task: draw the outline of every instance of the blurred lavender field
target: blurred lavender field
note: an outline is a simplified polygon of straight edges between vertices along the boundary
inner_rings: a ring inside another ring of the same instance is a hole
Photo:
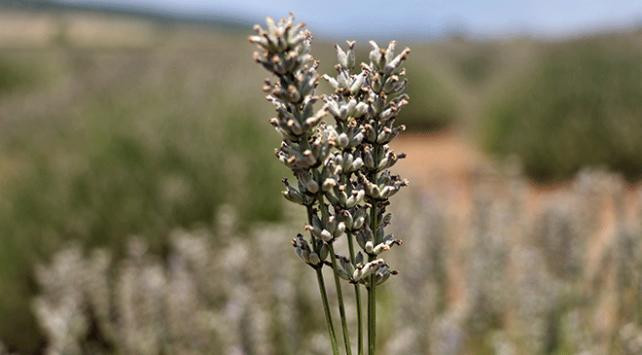
[[[454,206],[452,197],[438,191],[424,191],[396,199],[397,235],[404,237],[406,248],[393,262],[402,274],[383,289],[380,305],[382,319],[380,343],[385,354],[639,354],[642,349],[640,282],[642,278],[642,192],[631,193],[617,176],[596,172],[584,172],[566,190],[548,194],[535,203],[527,184],[519,175],[504,179],[492,174],[480,174],[471,185],[471,198],[462,214],[462,206]],[[238,231],[232,209],[221,211],[215,231],[175,231],[170,237],[172,247],[164,260],[152,254],[141,240],[131,240],[125,259],[116,262],[105,249],[84,253],[76,246],[57,253],[50,264],[39,266],[37,276],[43,292],[35,300],[35,313],[49,340],[47,353],[224,354],[328,354],[330,350],[324,336],[319,302],[311,270],[300,268],[285,240],[298,226],[258,226],[246,235]]]

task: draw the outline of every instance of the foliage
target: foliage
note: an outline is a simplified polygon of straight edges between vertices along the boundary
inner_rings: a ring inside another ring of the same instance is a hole
[[[601,165],[621,172],[630,178],[639,177],[642,173],[642,111],[642,66],[642,49],[634,39],[605,37],[581,40],[551,46],[533,68],[522,76],[517,77],[489,107],[482,123],[483,143],[490,151],[499,155],[515,155],[520,158],[527,173],[536,178],[546,180],[567,178],[584,166]]]
[[[58,89],[71,90],[69,103],[60,102],[68,93],[58,91],[49,99],[43,99],[44,110],[21,110],[17,118],[4,121],[0,157],[4,167],[0,182],[0,235],[2,239],[0,256],[0,338],[27,353],[34,351],[38,344],[35,326],[29,312],[28,299],[35,290],[32,274],[35,261],[45,259],[67,241],[74,240],[84,246],[106,246],[117,255],[123,250],[126,236],[139,235],[154,251],[162,253],[167,247],[167,234],[175,228],[210,225],[220,205],[226,203],[238,209],[244,228],[257,221],[274,221],[280,218],[281,203],[274,195],[278,193],[279,167],[272,162],[270,151],[274,142],[261,133],[265,128],[257,118],[257,111],[240,100],[218,98],[213,101],[207,94],[217,82],[205,79],[204,92],[197,95],[190,91],[195,84],[191,76],[199,75],[205,63],[185,63],[177,74],[167,71],[158,60],[152,62],[146,53],[89,53],[68,52],[69,67],[60,69],[77,71],[76,82],[69,88],[58,82]],[[142,79],[159,71],[165,74],[159,79]],[[97,65],[106,58],[117,67]]]
[[[638,289],[642,283],[642,207],[618,215],[612,228],[602,228],[608,218],[603,209],[626,210],[627,187],[619,177],[593,171],[579,176],[569,188],[543,196],[538,207],[529,206],[527,185],[521,176],[507,181],[497,177],[480,175],[473,181],[469,216],[462,219],[447,213],[452,204],[461,205],[461,199],[434,199],[432,195],[419,193],[400,196],[394,211],[398,219],[394,229],[412,248],[392,259],[402,272],[380,289],[381,333],[379,344],[385,354],[576,354],[581,353],[633,355],[642,351],[642,315]],[[105,349],[122,353],[153,354],[211,353],[238,354],[330,354],[329,344],[323,340],[322,314],[313,311],[319,301],[313,273],[297,266],[289,245],[274,241],[295,230],[296,226],[260,226],[241,239],[227,211],[220,219],[224,228],[214,231],[172,232],[172,242],[164,262],[137,241],[131,241],[126,260],[114,261],[104,249],[85,253],[73,246],[57,254],[50,263],[37,268],[42,290],[35,303],[39,323],[48,330],[48,348],[74,355],[74,348],[91,349],[92,354],[104,353]],[[604,242],[598,249],[593,246],[597,237]],[[356,317],[348,317],[349,326],[355,327]],[[355,294],[347,292],[344,297],[351,302]],[[637,191],[638,203],[642,203],[642,195]],[[609,322],[604,322],[603,314],[609,314]]]
[[[501,46],[499,41],[495,42],[479,40],[474,41],[463,39],[451,39],[451,41],[444,43],[440,43],[440,49],[446,52],[443,56],[449,59],[452,66],[457,75],[468,84],[475,87],[480,87],[493,77],[497,75],[497,71],[501,69],[501,58],[507,55],[506,49]]]
[[[30,63],[21,63],[15,58],[8,56],[0,56],[0,95],[6,94],[18,89],[27,87],[34,84],[38,78],[37,73],[38,69],[33,67]]]
[[[408,94],[413,100],[413,104],[409,106],[400,116],[400,122],[406,125],[410,131],[435,130],[445,128],[453,124],[458,118],[457,99],[448,84],[436,76],[432,68],[426,66],[417,59],[408,61],[408,75],[414,79],[408,82]]]

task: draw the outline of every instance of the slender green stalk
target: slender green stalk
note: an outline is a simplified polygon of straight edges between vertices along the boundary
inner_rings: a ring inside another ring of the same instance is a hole
[[[334,250],[333,246],[330,242],[329,247],[330,253],[333,271],[334,271],[334,277],[338,301],[342,327],[343,337],[345,347],[347,355],[352,355],[351,346],[345,311],[342,293],[342,288],[340,282],[340,278],[337,271],[338,267]]]
[[[322,299],[324,310],[325,317],[329,335],[331,342],[333,353],[333,355],[339,355],[338,344],[332,318],[330,311],[327,295],[324,279],[321,266],[315,269],[320,292]],[[312,223],[312,215],[313,211],[311,206],[307,206],[307,215],[309,223]]]
[[[347,323],[343,298],[342,293],[341,281],[337,271],[339,266],[338,265],[334,248],[332,243],[328,243],[335,283],[336,290],[340,313],[343,337],[344,342],[347,355],[352,355],[351,350],[351,345]],[[322,194],[319,194],[317,199],[322,216],[328,216],[329,212],[325,204],[324,199]]]
[[[362,312],[362,307],[360,295],[360,286],[357,282],[354,284],[357,312],[357,317],[358,337],[357,342],[358,348],[358,355],[363,355],[363,335]],[[348,232],[347,235],[350,257],[352,263],[356,265],[352,233]]]
[[[374,274],[370,276],[368,291],[368,355],[375,355],[376,341],[376,279]],[[378,226],[377,217],[376,203],[373,203],[370,212],[371,212],[370,221],[370,226],[376,237],[376,231]],[[369,261],[375,260],[375,256],[369,255]],[[375,240],[375,244],[379,241]]]
[[[339,355],[338,345],[334,328],[329,306],[323,275],[321,266],[320,268],[315,268],[316,273],[320,291],[323,303],[326,322],[328,328],[333,354],[334,355]]]
[[[368,291],[368,350],[369,348],[368,355],[375,355],[376,337],[376,290],[375,279],[374,275],[370,276]]]

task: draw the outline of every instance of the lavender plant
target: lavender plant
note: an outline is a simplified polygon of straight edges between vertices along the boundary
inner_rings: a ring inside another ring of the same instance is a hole
[[[606,213],[627,189],[623,180],[608,175],[591,173],[578,179],[571,188],[542,196],[539,205],[528,206],[529,187],[507,188],[507,181],[477,175],[473,181],[474,200],[466,203],[470,211],[461,215],[461,200],[442,188],[405,194],[390,208],[398,219],[392,228],[412,243],[413,248],[388,259],[404,271],[395,281],[394,297],[386,300],[386,323],[379,325],[383,335],[394,330],[394,336],[380,336],[377,351],[384,354],[447,354],[478,353],[535,355],[544,354],[640,354],[642,335],[640,287],[642,218],[642,190],[628,196],[621,213]],[[297,266],[298,258],[282,258],[290,249],[286,243],[275,243],[292,225],[260,225],[248,231],[240,230],[233,208],[220,209],[214,229],[172,232],[167,253],[161,258],[139,241],[134,240],[120,258],[105,250],[84,251],[77,246],[62,250],[48,263],[37,266],[35,275],[40,291],[33,303],[35,317],[47,338],[45,354],[185,354],[330,355],[332,345],[326,341],[325,330],[315,326],[325,315],[311,312],[320,297],[314,284],[315,274]],[[572,264],[581,263],[582,272],[569,274],[548,260],[547,254],[560,253],[558,245],[549,241],[564,230],[586,231],[573,237],[582,254],[557,254]],[[357,325],[356,306],[346,304],[349,326]],[[589,209],[602,212],[595,216],[583,212],[586,199],[596,201]],[[347,237],[334,247],[348,249]],[[560,213],[559,220],[548,218],[555,210]],[[334,308],[339,302],[330,296],[329,304]],[[508,185],[520,185],[524,181],[513,181]],[[353,299],[350,291],[345,298]]]
[[[357,319],[357,354],[364,354],[363,308],[359,287],[365,287],[368,293],[367,310],[368,354],[373,355],[376,351],[376,288],[396,273],[380,255],[401,242],[385,232],[393,216],[385,211],[390,198],[408,183],[405,179],[391,173],[389,169],[405,155],[394,153],[388,143],[406,128],[395,123],[400,109],[407,103],[405,70],[401,66],[411,50],[406,48],[396,56],[394,40],[384,49],[372,41],[369,62],[357,67],[353,42],[347,42],[347,50],[337,45],[336,76],[323,75],[335,92],[322,96],[324,106],[316,111],[315,104],[319,99],[315,92],[319,81],[318,62],[310,53],[311,34],[290,16],[276,22],[268,17],[266,30],[255,25],[256,34],[248,39],[259,47],[253,58],[276,78],[266,79],[264,87],[268,101],[274,105],[278,116],[269,121],[283,137],[281,145],[276,151],[277,158],[291,169],[297,184],[291,184],[285,178],[283,195],[289,200],[306,208],[308,219],[305,229],[309,232],[309,239],[299,234],[292,240],[296,253],[304,262],[315,270],[333,353],[338,355],[339,351],[322,270],[324,266],[330,267],[333,273],[341,324],[345,353],[351,355],[352,351],[343,295],[341,278],[352,284],[355,292]],[[335,241],[343,238],[347,239],[348,248],[346,256],[338,254],[335,249]],[[322,120],[327,114],[333,118],[333,125]],[[362,250],[355,253],[354,239]]]

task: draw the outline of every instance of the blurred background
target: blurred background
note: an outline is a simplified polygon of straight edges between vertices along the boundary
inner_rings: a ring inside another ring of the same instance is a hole
[[[252,49],[247,40],[252,24],[293,11],[314,32],[313,52],[321,61],[321,73],[333,70],[335,42],[355,38],[365,61],[368,39],[397,40],[414,51],[407,63],[411,101],[399,119],[410,128],[393,146],[409,155],[395,170],[411,180],[411,187],[393,199],[394,228],[406,247],[394,250],[393,264],[401,274],[384,286],[380,301],[380,344],[383,354],[642,354],[642,81],[642,2],[633,0],[509,1],[349,1],[89,0],[0,0],[0,352],[27,354],[329,354],[313,273],[297,261],[288,243],[305,221],[300,211],[282,202],[280,178],[288,173],[272,156],[280,138],[266,122],[273,114],[260,89],[265,74],[251,59]]]

